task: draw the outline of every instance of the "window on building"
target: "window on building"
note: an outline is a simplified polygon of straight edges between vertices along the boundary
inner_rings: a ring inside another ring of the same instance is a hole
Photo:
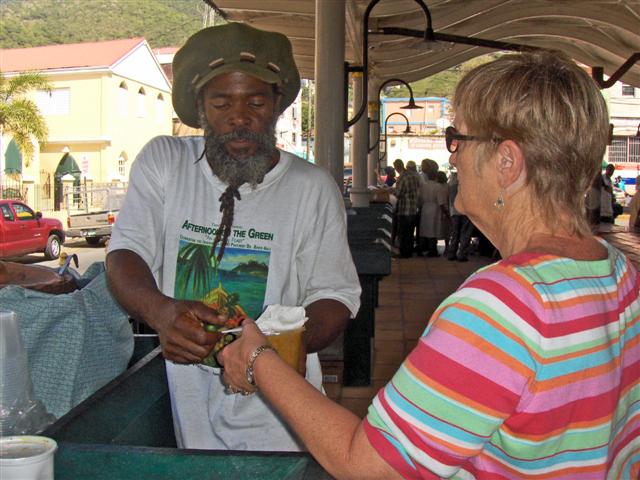
[[[608,163],[614,163],[640,162],[640,137],[632,136],[614,136],[608,150]]]
[[[127,156],[125,152],[122,152],[119,157],[118,160],[118,173],[122,178],[126,178],[126,170]]]
[[[59,116],[68,115],[70,110],[70,93],[69,88],[62,88],[58,89],[54,89],[49,92],[45,91],[36,91],[36,103],[43,116]]]
[[[146,115],[146,94],[144,88],[141,87],[138,92],[137,99],[137,116],[140,117],[145,117]]]
[[[126,117],[128,114],[128,90],[127,86],[125,82],[121,82],[118,89],[117,98],[117,106],[118,112],[121,117]]]
[[[296,133],[294,132],[292,132],[292,143],[295,144],[296,142]]]
[[[622,87],[622,95],[625,96],[629,96],[634,97],[635,95],[635,89],[633,86],[625,84],[623,84]]]
[[[158,122],[162,122],[164,118],[164,114],[165,104],[162,94],[158,94],[157,98],[156,99],[156,119]]]

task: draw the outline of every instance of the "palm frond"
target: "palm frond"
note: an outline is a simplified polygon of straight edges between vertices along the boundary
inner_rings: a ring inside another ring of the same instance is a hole
[[[0,101],[5,102],[10,102],[21,97],[31,90],[43,90],[49,92],[51,91],[51,85],[47,79],[42,73],[36,72],[25,72],[10,78],[7,80],[0,71],[0,78],[2,79],[0,82]]]
[[[23,155],[25,166],[29,166],[34,154],[33,137],[43,146],[48,136],[48,129],[45,119],[34,102],[23,95],[32,90],[40,90],[51,91],[51,86],[44,74],[37,72],[26,72],[7,79],[0,71],[0,126],[3,132],[11,134]]]

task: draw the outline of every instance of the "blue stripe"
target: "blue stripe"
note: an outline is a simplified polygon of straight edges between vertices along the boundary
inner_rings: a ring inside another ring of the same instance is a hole
[[[507,336],[495,328],[484,319],[477,316],[468,311],[460,309],[453,306],[449,306],[441,313],[440,318],[444,319],[465,329],[476,334],[491,344],[499,346],[501,350],[513,358],[515,362],[522,364],[531,369],[535,368],[535,363],[526,347]],[[500,316],[488,309],[482,311],[499,323]],[[478,308],[468,301],[459,298],[459,303],[467,305],[473,308]],[[484,301],[484,306],[490,305],[493,297]],[[475,300],[483,304],[482,300]]]
[[[611,276],[596,279],[592,278],[584,278],[568,280],[564,280],[557,283],[550,284],[546,283],[537,283],[532,286],[543,298],[558,301],[553,297],[556,295],[563,295],[568,292],[575,296],[576,291],[583,291],[587,289],[595,293],[601,294],[608,291],[614,290],[616,287],[615,279]]]

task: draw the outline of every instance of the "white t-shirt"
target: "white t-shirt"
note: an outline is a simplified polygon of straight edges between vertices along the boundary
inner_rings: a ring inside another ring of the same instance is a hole
[[[360,305],[360,286],[347,242],[345,208],[337,185],[327,172],[287,152],[280,151],[280,160],[254,191],[246,184],[238,188],[242,199],[235,201],[233,228],[222,260],[216,269],[208,255],[221,218],[219,197],[228,186],[213,175],[205,158],[196,163],[204,148],[204,137],[165,137],[154,138],[141,151],[132,167],[128,192],[114,227],[108,250],[129,249],[140,255],[150,267],[163,293],[174,298],[200,300],[214,307],[232,302],[236,309],[255,319],[267,305],[306,306],[320,299],[334,299],[344,304],[355,317]],[[166,362],[177,443],[179,447],[209,449],[296,450],[301,448],[259,394],[247,397],[225,393],[219,370],[203,366],[182,365]],[[309,354],[307,361],[307,379],[320,389],[322,379],[317,354]]]
[[[448,188],[446,184],[443,185],[433,180],[428,179],[420,185],[421,214],[420,223],[420,236],[428,238],[443,238],[444,234],[441,219],[441,206],[447,204],[448,200]]]

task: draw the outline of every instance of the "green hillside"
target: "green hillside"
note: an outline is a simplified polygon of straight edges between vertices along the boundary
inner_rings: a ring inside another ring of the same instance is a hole
[[[201,0],[0,0],[0,48],[13,48],[137,37],[144,37],[152,48],[171,46],[181,46],[188,37],[203,27],[208,6]],[[486,61],[491,57],[484,56],[412,84],[416,97],[431,96],[451,97],[455,86],[460,77],[472,66]],[[382,96],[405,97],[409,94],[404,87],[392,86],[383,91]],[[218,16],[215,23],[219,23],[223,20]]]
[[[202,0],[0,0],[0,48],[13,48],[139,37],[144,37],[152,48],[171,46],[180,46],[190,35],[203,27],[203,18],[206,6]]]

